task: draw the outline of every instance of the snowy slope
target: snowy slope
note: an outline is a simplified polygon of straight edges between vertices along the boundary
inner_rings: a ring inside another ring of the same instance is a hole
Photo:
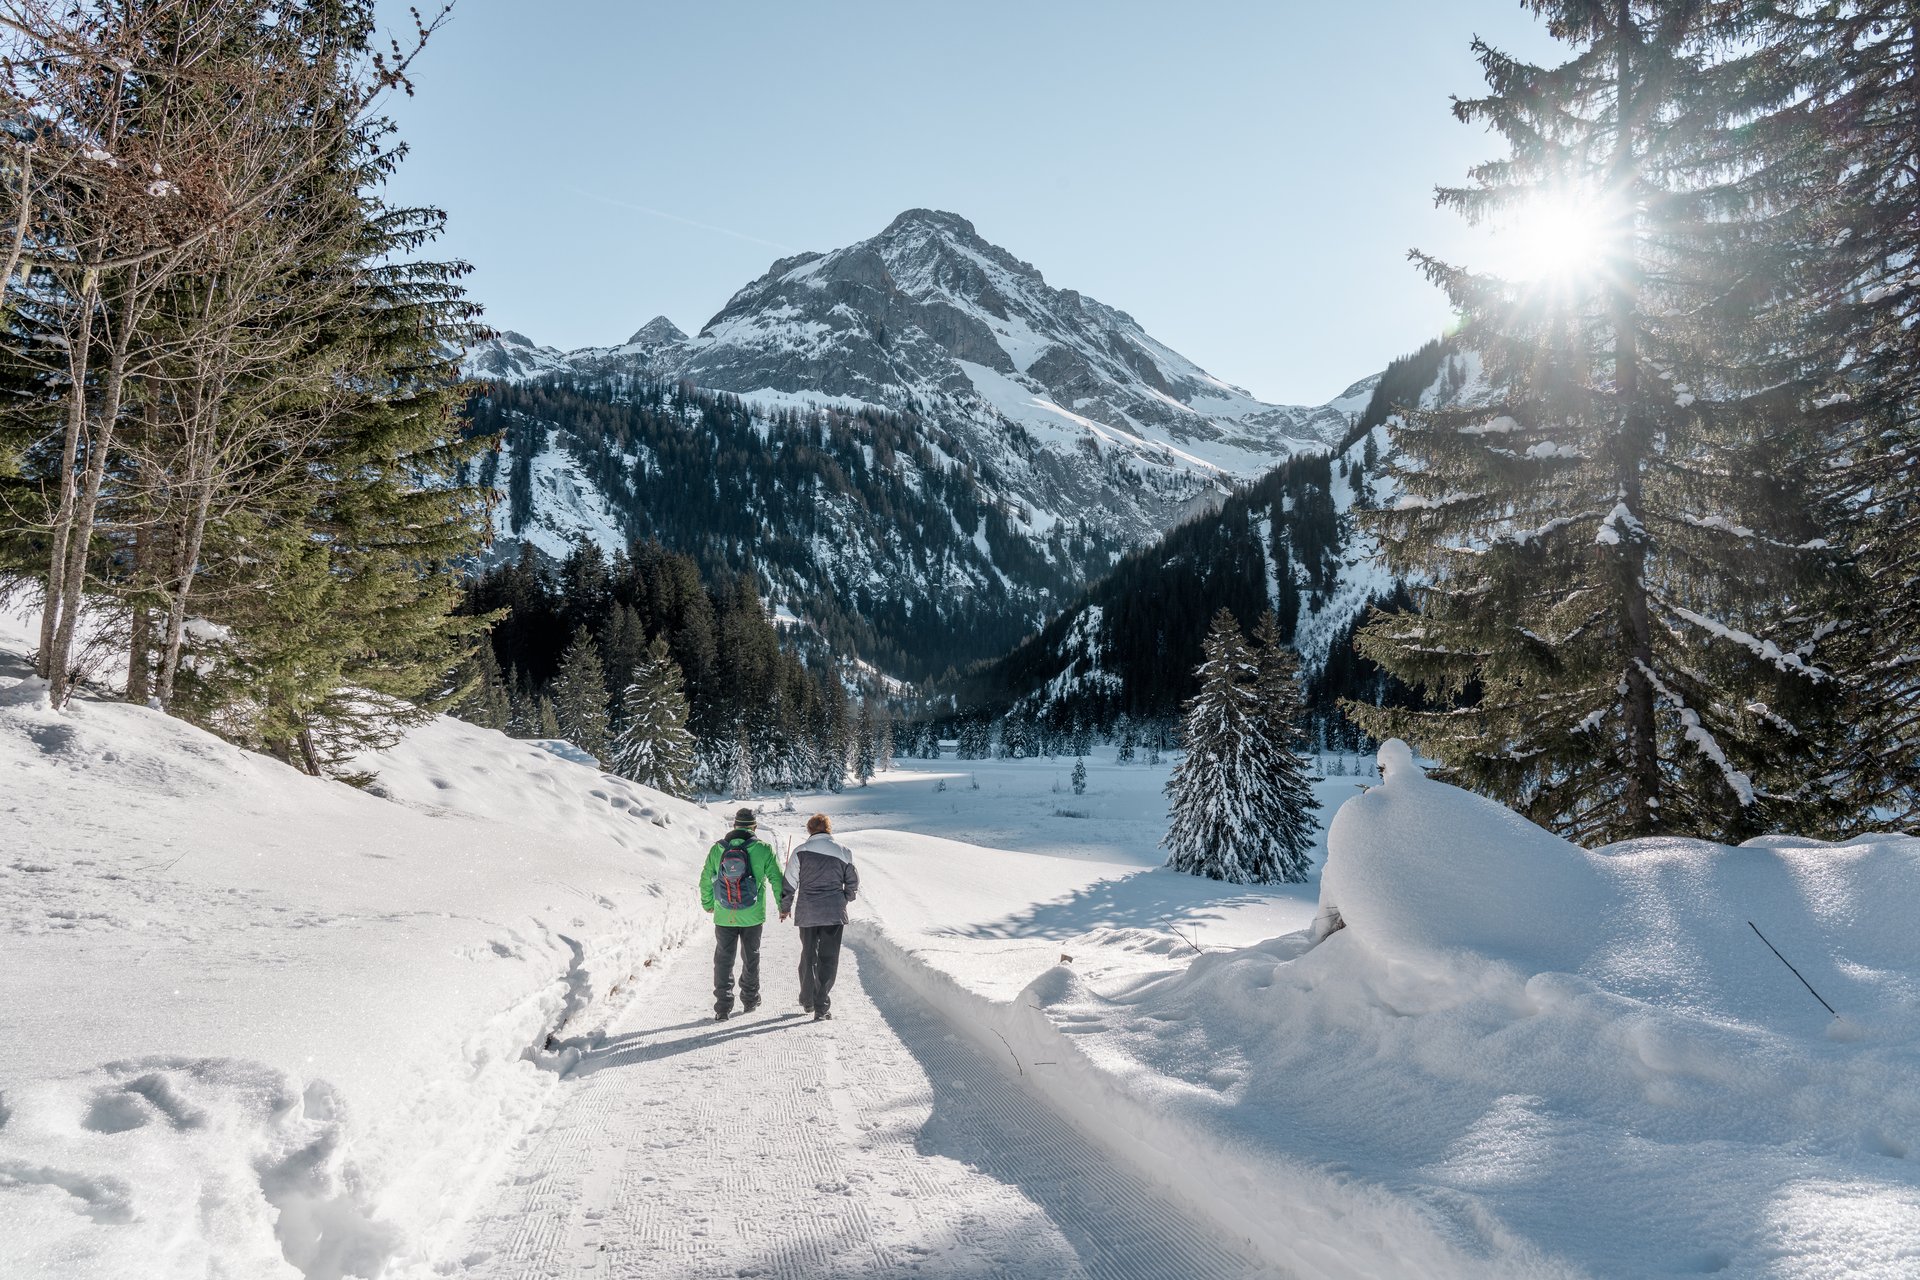
[[[8,1010],[0,1057],[0,1275],[15,1278],[242,1276],[252,1278],[427,1273],[512,1141],[542,1113],[565,1055],[548,1044],[589,1031],[643,985],[650,964],[702,919],[688,886],[710,830],[701,811],[497,734],[441,718],[363,766],[377,773],[373,794],[305,776],[144,708],[81,698],[64,714],[48,711],[21,658],[29,641],[21,618],[0,618],[0,1007]]]
[[[1920,1268],[1920,947],[1909,923],[1920,908],[1920,839],[1892,836],[1836,845],[1776,836],[1735,848],[1671,838],[1580,851],[1488,801],[1424,778],[1401,743],[1382,749],[1384,779],[1335,813],[1313,929],[1198,956],[1173,944],[1181,917],[1147,872],[1022,907],[1018,900],[1061,874],[1023,869],[1004,851],[963,884],[960,853],[920,840],[912,884],[925,907],[895,895],[863,918],[856,946],[1023,1068],[1026,1079],[1127,1164],[1148,1171],[1225,1233],[1247,1232],[1282,1273],[1306,1277],[1860,1277],[1899,1280]],[[854,833],[847,841],[876,860],[906,857],[914,837]],[[1832,1017],[1748,925],[1752,920],[1841,1014]]]

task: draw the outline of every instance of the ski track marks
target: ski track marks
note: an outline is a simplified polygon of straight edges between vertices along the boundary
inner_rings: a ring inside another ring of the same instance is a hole
[[[1272,1274],[1169,1205],[1143,1181],[1117,1164],[874,962],[844,950],[832,1023],[813,1025],[796,1007],[798,942],[794,929],[769,922],[762,955],[764,1005],[722,1024],[711,1021],[709,949],[702,934],[678,952],[573,1071],[546,1128],[531,1136],[493,1207],[473,1222],[457,1274],[469,1280],[544,1280],[548,1277],[689,1280],[714,1278],[1069,1277],[1091,1280],[1228,1280]]]

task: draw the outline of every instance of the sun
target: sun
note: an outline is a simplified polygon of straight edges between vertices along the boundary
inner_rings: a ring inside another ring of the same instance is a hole
[[[1540,195],[1516,208],[1495,232],[1494,241],[1501,274],[1520,282],[1535,284],[1573,284],[1601,277],[1614,257],[1619,225],[1618,213],[1604,197],[1558,192]]]

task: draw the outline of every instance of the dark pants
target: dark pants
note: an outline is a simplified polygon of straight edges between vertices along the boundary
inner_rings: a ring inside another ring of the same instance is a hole
[[[801,946],[799,970],[801,1003],[819,1012],[830,1011],[830,994],[836,978],[844,924],[825,926],[804,926],[799,929]]]
[[[748,926],[715,925],[716,941],[714,956],[714,989],[716,1013],[730,1013],[734,1003],[734,963],[736,951],[743,953],[740,981],[740,996],[744,1004],[755,1005],[760,1001],[760,984],[759,967],[762,924]]]

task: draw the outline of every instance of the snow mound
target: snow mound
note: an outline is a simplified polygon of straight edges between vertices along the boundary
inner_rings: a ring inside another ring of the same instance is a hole
[[[713,823],[697,808],[500,734],[441,717],[355,765],[376,775],[368,791],[307,776],[149,709],[83,697],[55,713],[21,659],[29,627],[0,615],[0,1009],[7,1011],[0,1049],[0,1271],[11,1280],[210,1276],[321,1278],[436,1274],[451,1266],[461,1224],[544,1109],[563,1067],[702,920],[692,885]]]
[[[1322,885],[1321,914],[1335,913],[1371,948],[1406,961],[1429,961],[1464,952],[1503,962],[1526,974],[1576,974],[1617,995],[1794,1034],[1852,1035],[1874,1026],[1900,1036],[1920,1032],[1920,876],[1920,840],[1891,835],[1835,845],[1794,837],[1766,837],[1737,848],[1675,837],[1629,841],[1591,852],[1572,845],[1492,801],[1426,778],[1397,739],[1380,750],[1383,784],[1353,798],[1335,815]],[[1836,1028],[1822,998],[1845,1017]]]
[[[1591,928],[1606,889],[1584,852],[1492,801],[1426,778],[1404,741],[1383,743],[1379,756],[1383,784],[1349,800],[1336,813],[1329,832],[1330,855],[1322,876],[1321,915],[1336,912],[1348,927],[1408,957],[1470,948],[1535,970],[1575,968],[1596,942]]]

